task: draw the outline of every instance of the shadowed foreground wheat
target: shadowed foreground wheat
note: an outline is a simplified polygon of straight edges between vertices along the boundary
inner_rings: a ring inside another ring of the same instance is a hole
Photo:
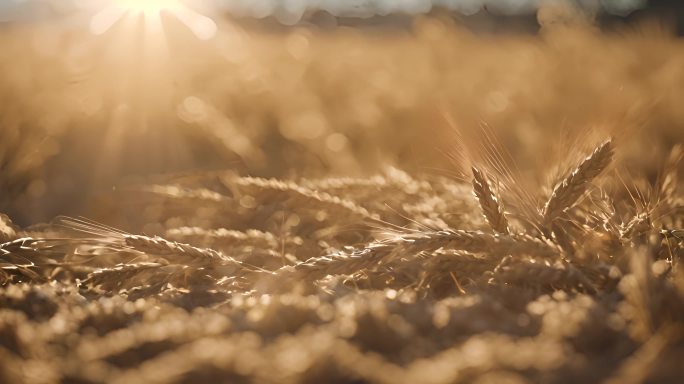
[[[472,186],[441,178],[423,180],[394,169],[371,179],[331,179],[282,182],[215,173],[171,180],[168,185],[133,190],[149,208],[147,222],[166,223],[164,237],[131,234],[87,219],[60,217],[47,226],[21,231],[2,215],[0,257],[0,379],[4,382],[293,382],[454,383],[630,381],[678,382],[682,377],[681,359],[684,355],[684,272],[680,266],[684,250],[684,204],[676,179],[681,150],[675,147],[657,182],[643,191],[610,191],[594,183],[612,161],[614,146],[608,139],[557,184],[546,202],[538,207],[542,219],[513,211],[510,219],[486,174],[474,166]],[[639,205],[630,196],[645,196],[652,192],[653,202]],[[117,209],[125,215],[128,209],[125,198]]]

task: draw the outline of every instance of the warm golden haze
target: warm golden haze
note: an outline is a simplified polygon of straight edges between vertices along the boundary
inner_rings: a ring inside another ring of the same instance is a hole
[[[216,23],[210,18],[196,12],[181,0],[112,0],[99,11],[92,16],[90,27],[92,33],[99,35],[106,33],[118,23],[131,24],[141,18],[144,25],[145,34],[159,34],[164,33],[162,23],[162,15],[172,16],[176,18],[194,33],[196,37],[202,40],[206,40],[215,36],[217,29]]]
[[[119,2],[68,18],[0,25],[0,225],[0,382],[23,383],[512,383],[678,383],[684,378],[684,201],[682,177],[684,152],[684,42],[663,18],[606,19],[600,8],[541,7],[533,17],[478,14],[470,18],[436,10],[420,18],[400,15],[364,20],[301,12],[304,2],[230,2],[234,12],[272,14],[272,19],[231,18],[193,2]],[[276,15],[297,24],[283,27]],[[342,3],[318,2],[331,9]]]

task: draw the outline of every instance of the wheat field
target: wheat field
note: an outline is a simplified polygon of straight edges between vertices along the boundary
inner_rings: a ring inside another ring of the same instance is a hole
[[[534,33],[483,23],[476,27],[438,11],[390,26],[333,26],[303,23],[292,27],[266,27],[252,21],[221,20],[215,38],[199,42],[168,19],[166,57],[153,37],[138,40],[132,30],[95,36],[64,21],[0,26],[0,217],[0,383],[568,383],[675,383],[684,381],[684,187],[681,177],[684,150],[684,43],[664,22],[649,20],[608,28],[573,8],[539,9]]]

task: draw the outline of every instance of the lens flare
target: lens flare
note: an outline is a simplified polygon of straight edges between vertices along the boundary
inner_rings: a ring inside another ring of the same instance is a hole
[[[161,12],[162,10],[175,8],[181,5],[179,0],[131,0],[114,0],[119,6],[132,12],[139,12],[148,15],[157,14]]]
[[[106,33],[118,22],[125,17],[138,17],[142,16],[146,24],[161,25],[161,15],[164,13],[172,15],[189,28],[198,39],[203,40],[211,39],[216,33],[217,29],[216,23],[210,18],[200,14],[192,9],[180,0],[111,0],[111,2],[93,16],[90,23],[90,29],[93,34],[100,35]]]

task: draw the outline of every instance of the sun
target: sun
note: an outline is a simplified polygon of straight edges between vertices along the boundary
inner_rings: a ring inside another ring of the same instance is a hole
[[[115,0],[114,2],[120,7],[129,11],[130,12],[134,12],[141,13],[145,15],[151,15],[158,14],[163,10],[168,10],[180,7],[182,6],[180,0]]]
[[[205,40],[212,38],[216,33],[217,29],[217,25],[212,19],[201,14],[195,11],[188,5],[186,1],[178,0],[109,0],[105,6],[92,17],[90,25],[91,32],[97,35],[103,34],[110,30],[117,22],[126,17],[143,17],[146,24],[158,26],[161,25],[161,17],[162,13],[167,13],[175,17],[191,30],[198,39]]]

